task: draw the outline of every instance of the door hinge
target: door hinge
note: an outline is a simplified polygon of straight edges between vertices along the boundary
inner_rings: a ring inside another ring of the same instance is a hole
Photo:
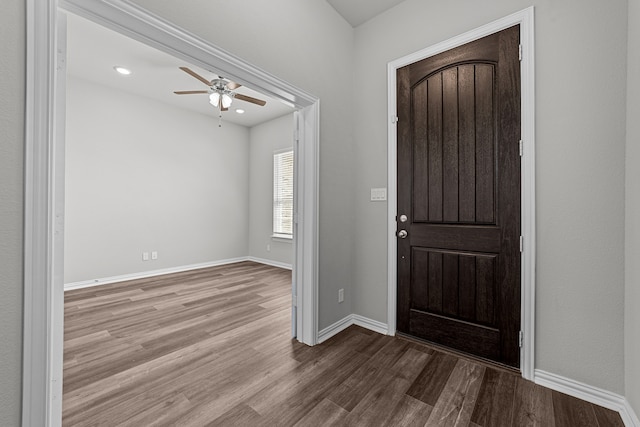
[[[519,331],[519,347],[522,348],[523,346],[524,339],[524,335],[523,331]]]
[[[519,44],[518,52],[519,54],[519,61],[522,61],[522,55],[523,51],[522,48],[522,44]]]
[[[296,295],[292,295],[292,306],[295,307],[297,306],[297,299]]]
[[[396,116],[391,116],[391,122],[392,124],[396,124],[398,121],[398,117]]]
[[[520,252],[523,252],[523,236],[521,235],[519,239],[519,248]]]
[[[519,154],[522,158],[523,154],[523,141],[521,140],[519,140]]]
[[[66,56],[64,51],[60,49],[58,49],[57,53],[56,70],[60,72],[64,71],[66,67]]]

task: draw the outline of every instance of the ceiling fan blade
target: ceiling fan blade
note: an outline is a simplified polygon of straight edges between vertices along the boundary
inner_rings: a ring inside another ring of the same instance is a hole
[[[208,86],[211,86],[211,82],[198,74],[190,69],[186,67],[179,67],[180,69],[195,78],[199,80]]]
[[[255,104],[262,106],[266,105],[266,101],[255,98],[240,94],[237,93],[233,96],[237,99],[241,100]]]
[[[180,95],[193,94],[206,94],[209,92],[205,90],[193,90],[189,91],[175,91],[172,93]]]
[[[221,107],[221,111],[224,111],[222,112],[227,111],[229,110],[229,108]]]

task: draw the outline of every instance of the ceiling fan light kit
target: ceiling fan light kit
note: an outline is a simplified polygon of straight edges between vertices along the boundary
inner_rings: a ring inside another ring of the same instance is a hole
[[[225,93],[212,92],[209,96],[209,101],[216,109],[220,104],[220,100],[223,109],[228,109],[232,102],[232,95]]]
[[[223,108],[228,109],[232,102],[232,96],[229,96],[231,95],[225,93],[225,94],[222,95],[222,106]]]
[[[214,106],[214,107],[218,107],[221,95],[217,92],[212,92],[209,96],[209,100],[210,104]]]
[[[208,86],[208,90],[174,91],[176,95],[197,94],[208,94],[210,104],[219,109],[220,127],[221,123],[222,112],[228,110],[231,105],[234,98],[261,106],[266,105],[266,101],[236,93],[234,90],[242,86],[237,83],[219,77],[210,81],[186,67],[178,67],[183,71],[200,81]]]

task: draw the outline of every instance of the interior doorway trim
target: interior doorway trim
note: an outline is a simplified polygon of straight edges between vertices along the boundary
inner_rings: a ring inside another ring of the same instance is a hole
[[[397,166],[396,101],[396,73],[397,69],[516,25],[520,24],[521,62],[521,135],[523,146],[521,161],[521,218],[523,243],[521,259],[521,329],[523,333],[520,358],[520,366],[523,378],[530,380],[534,380],[535,310],[535,148],[534,56],[534,10],[533,6],[483,26],[388,63],[388,112],[391,123],[388,127],[388,295],[388,305],[387,318],[389,335],[396,335],[397,275],[397,239],[395,235],[397,207]]]
[[[27,58],[25,132],[25,208],[22,426],[61,426],[62,403],[63,329],[64,286],[63,282],[64,190],[64,76],[66,71],[65,22],[58,10],[69,11],[191,63],[226,76],[297,108],[296,159],[296,191],[293,281],[296,291],[293,300],[297,313],[296,339],[311,346],[317,343],[318,225],[317,213],[318,190],[319,99],[148,12],[127,0],[27,0]]]

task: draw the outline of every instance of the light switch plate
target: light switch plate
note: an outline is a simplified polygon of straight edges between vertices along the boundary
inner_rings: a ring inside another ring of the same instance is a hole
[[[386,201],[387,199],[387,189],[385,188],[371,188],[371,201]]]

